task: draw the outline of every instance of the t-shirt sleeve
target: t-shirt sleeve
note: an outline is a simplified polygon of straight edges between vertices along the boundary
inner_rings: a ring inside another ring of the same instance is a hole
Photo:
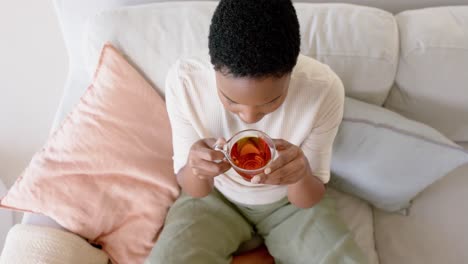
[[[309,135],[303,143],[301,147],[309,162],[313,175],[321,179],[323,183],[327,183],[330,178],[330,169],[333,143],[343,116],[344,100],[344,89],[341,81],[334,73],[333,75],[331,85],[319,101],[319,105],[314,125]]]
[[[200,139],[200,137],[193,127],[188,118],[187,111],[187,95],[185,94],[184,83],[183,79],[179,72],[179,62],[172,66],[167,75],[165,85],[165,91],[166,107],[171,125],[174,157],[173,155],[174,169],[176,175],[182,167],[186,165],[191,146]]]

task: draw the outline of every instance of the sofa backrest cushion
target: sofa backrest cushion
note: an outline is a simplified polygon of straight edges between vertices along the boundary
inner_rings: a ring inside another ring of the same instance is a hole
[[[396,16],[400,32],[401,50],[395,89],[391,90],[386,106],[412,119],[428,124],[442,132],[451,139],[457,141],[468,141],[468,6],[461,7],[446,7],[407,11]]]
[[[393,15],[380,9],[346,4],[317,4],[297,3],[295,5],[301,26],[302,45],[301,52],[328,64],[343,79],[347,95],[374,104],[383,104],[395,78],[398,54],[398,30]],[[87,47],[86,57],[88,62],[88,67],[91,71],[95,66],[99,52],[106,41],[110,41],[127,55],[134,64],[149,79],[160,94],[164,95],[164,81],[169,67],[177,58],[190,55],[208,47],[208,32],[212,14],[217,6],[216,2],[168,2],[129,7],[103,12],[91,19],[85,39]]]

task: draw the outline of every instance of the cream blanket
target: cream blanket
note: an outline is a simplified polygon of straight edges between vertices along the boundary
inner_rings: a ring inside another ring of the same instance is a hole
[[[72,233],[51,228],[32,225],[18,224],[9,231],[2,254],[0,258],[0,264],[96,264],[108,264],[108,257],[104,252],[90,245],[87,241]]]

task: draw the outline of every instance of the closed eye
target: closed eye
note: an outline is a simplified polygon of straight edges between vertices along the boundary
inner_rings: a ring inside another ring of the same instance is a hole
[[[238,104],[238,103],[230,99],[224,95],[223,95],[230,105],[231,104]]]
[[[275,103],[280,99],[282,95],[278,97],[267,103],[262,106],[265,106],[270,105]]]

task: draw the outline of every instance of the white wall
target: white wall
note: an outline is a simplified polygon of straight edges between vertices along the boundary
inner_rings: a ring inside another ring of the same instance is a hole
[[[9,188],[28,163],[33,154],[41,148],[47,137],[57,107],[60,99],[67,72],[67,56],[53,5],[51,0],[0,0],[0,177]]]

